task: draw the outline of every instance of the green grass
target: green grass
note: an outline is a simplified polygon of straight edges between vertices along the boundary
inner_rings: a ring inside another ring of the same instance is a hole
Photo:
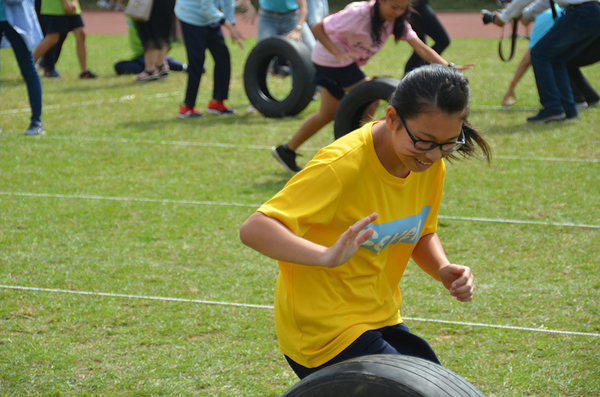
[[[145,84],[134,83],[131,76],[114,77],[111,63],[129,55],[126,37],[88,36],[89,67],[103,77],[92,81],[78,81],[73,39],[69,38],[58,66],[62,79],[43,79],[45,137],[31,138],[22,135],[29,118],[26,90],[10,51],[1,50],[0,140],[0,285],[77,291],[272,305],[277,264],[243,246],[238,239],[239,226],[258,206],[278,191],[290,177],[272,158],[267,148],[288,138],[317,107],[316,101],[298,116],[279,120],[244,114],[248,104],[242,85],[243,63],[254,41],[247,41],[245,51],[232,47],[233,70],[229,104],[241,112],[237,117],[182,120],[175,117],[186,83],[185,75],[174,73],[168,80]],[[596,108],[582,112],[582,120],[540,125],[526,124],[525,119],[538,105],[533,77],[530,71],[516,90],[520,100],[513,109],[497,109],[517,62],[500,63],[494,39],[455,39],[444,56],[456,63],[477,62],[476,69],[467,72],[473,95],[471,122],[484,133],[495,153],[491,165],[475,160],[449,165],[438,233],[452,262],[471,265],[476,278],[476,299],[467,305],[453,301],[441,287],[411,263],[402,281],[404,317],[600,334],[600,281],[598,265],[599,229],[551,225],[547,223],[600,225],[599,207],[600,193],[600,113]],[[0,396],[278,396],[298,381],[278,351],[271,310],[114,296],[84,295],[0,288]],[[410,328],[430,342],[446,366],[472,382],[488,396],[591,396],[600,394],[600,340],[599,336],[547,333],[439,322],[408,320]],[[364,68],[369,75],[400,76],[410,52],[406,43],[390,44]],[[303,163],[333,138],[331,125],[305,145]],[[212,92],[212,64],[209,59],[197,104],[202,109]],[[453,216],[529,221],[522,224],[449,219]],[[584,68],[589,80],[599,88],[600,66]],[[172,56],[186,60],[182,45],[177,44]]]

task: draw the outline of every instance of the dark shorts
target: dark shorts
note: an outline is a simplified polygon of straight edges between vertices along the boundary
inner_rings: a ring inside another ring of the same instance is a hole
[[[345,94],[344,88],[351,86],[367,77],[364,72],[360,69],[356,63],[354,63],[348,66],[339,68],[325,67],[314,64],[316,70],[311,83],[324,87],[336,98],[341,100]]]
[[[53,33],[57,33],[61,35],[67,35],[71,31],[77,28],[85,26],[84,25],[81,15],[42,15],[41,18],[44,29],[45,34]]]
[[[405,324],[403,323],[394,326],[390,326],[375,330],[368,331],[363,334],[337,356],[328,362],[316,368],[307,368],[297,363],[286,356],[285,357],[291,367],[298,376],[301,379],[325,367],[350,359],[369,355],[382,354],[397,354],[418,357],[439,364],[440,363],[435,353],[427,342],[423,339],[411,333]]]

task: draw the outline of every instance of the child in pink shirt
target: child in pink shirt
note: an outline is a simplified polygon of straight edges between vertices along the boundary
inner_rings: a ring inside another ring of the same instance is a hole
[[[455,66],[449,63],[419,39],[407,21],[410,14],[409,0],[372,0],[367,2],[355,2],[348,5],[343,10],[329,16],[313,26],[312,31],[318,42],[311,53],[316,72],[311,82],[321,86],[321,105],[319,111],[308,118],[288,142],[272,149],[273,156],[290,172],[297,172],[303,169],[296,164],[296,151],[298,147],[334,119],[335,113],[343,96],[357,85],[369,79],[360,68],[383,47],[387,38],[393,35],[396,41],[405,40],[421,58],[431,63],[436,63],[461,69],[469,69],[473,65]]]

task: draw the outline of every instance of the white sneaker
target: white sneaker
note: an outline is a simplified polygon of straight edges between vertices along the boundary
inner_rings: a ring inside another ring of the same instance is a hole
[[[100,6],[98,7],[109,9],[110,7],[109,3],[105,0],[100,0],[97,2],[97,6]]]

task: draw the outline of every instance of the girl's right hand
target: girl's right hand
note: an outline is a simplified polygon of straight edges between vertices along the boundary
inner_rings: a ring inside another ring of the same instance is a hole
[[[341,235],[333,246],[327,248],[324,254],[323,262],[322,266],[330,268],[334,268],[345,264],[355,254],[362,244],[368,240],[373,235],[374,231],[373,229],[362,230],[379,216],[377,213],[373,213],[357,222]]]
[[[357,60],[361,57],[358,54],[350,52],[344,52],[337,55],[335,55],[336,59],[342,64],[349,60]]]

